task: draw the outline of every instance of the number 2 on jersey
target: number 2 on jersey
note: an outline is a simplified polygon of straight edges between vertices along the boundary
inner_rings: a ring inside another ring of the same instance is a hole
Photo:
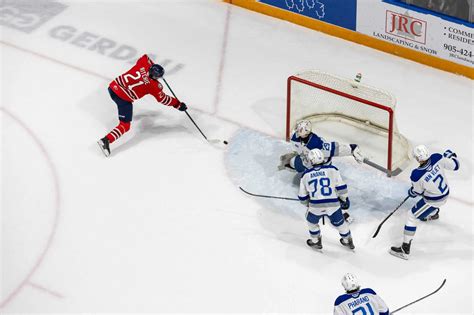
[[[309,185],[313,185],[314,190],[311,192],[311,196],[314,197],[318,190],[318,182],[321,187],[320,191],[322,196],[330,196],[332,193],[332,189],[330,186],[330,179],[328,178],[322,177],[322,178],[309,181]]]
[[[141,76],[139,71],[136,71],[136,76],[134,76],[131,74],[125,74],[124,77],[125,82],[128,84],[130,79],[137,80],[138,80],[137,83],[133,84],[131,84],[127,87],[130,89],[132,89],[137,86],[144,84],[144,82],[140,80]]]
[[[440,174],[433,179],[434,184],[435,183],[439,180],[438,187],[439,191],[442,193],[444,193],[448,187],[446,183],[444,183],[444,179],[442,175]]]

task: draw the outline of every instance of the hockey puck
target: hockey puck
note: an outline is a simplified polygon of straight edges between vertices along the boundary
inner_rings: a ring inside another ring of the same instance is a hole
[[[228,145],[228,142],[225,140],[222,142],[226,145]]]

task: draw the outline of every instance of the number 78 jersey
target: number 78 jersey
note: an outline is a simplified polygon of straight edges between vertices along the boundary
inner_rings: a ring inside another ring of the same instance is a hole
[[[323,214],[326,210],[337,210],[340,206],[339,197],[345,200],[347,196],[347,186],[342,179],[339,171],[335,166],[329,165],[322,165],[310,169],[305,172],[301,178],[298,196],[301,201],[309,201],[310,210],[315,214],[319,215]],[[331,213],[325,213],[329,215]]]
[[[119,76],[112,81],[109,86],[121,99],[132,102],[141,98],[145,95],[150,94],[154,96],[156,100],[164,105],[175,107],[179,105],[179,101],[176,99],[167,95],[162,91],[163,87],[158,81],[152,80],[149,76],[149,68],[153,65],[153,61],[145,54],[140,58],[132,68],[125,73]]]

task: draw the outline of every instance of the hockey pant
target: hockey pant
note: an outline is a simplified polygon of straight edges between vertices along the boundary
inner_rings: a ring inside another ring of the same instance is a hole
[[[308,210],[306,214],[306,219],[308,224],[310,236],[313,238],[317,238],[321,235],[319,223],[320,219],[324,216],[329,217],[331,224],[335,226],[339,232],[340,236],[345,239],[350,238],[351,234],[348,224],[344,219],[343,214],[340,208],[330,215],[317,215],[313,213]]]
[[[439,210],[439,208],[433,206],[427,203],[421,198],[413,207],[409,212],[408,210],[407,220],[404,229],[404,243],[409,243],[413,239],[416,232],[417,225],[418,221],[432,215],[436,214]]]

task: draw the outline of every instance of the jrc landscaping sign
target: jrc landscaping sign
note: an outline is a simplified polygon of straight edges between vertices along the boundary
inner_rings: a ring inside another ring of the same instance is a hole
[[[474,39],[474,29],[468,25],[454,22],[431,14],[408,10],[407,8],[395,6],[390,4],[371,0],[359,0],[357,14],[357,31],[364,34],[427,54],[433,56],[469,67],[474,67],[473,49]]]

